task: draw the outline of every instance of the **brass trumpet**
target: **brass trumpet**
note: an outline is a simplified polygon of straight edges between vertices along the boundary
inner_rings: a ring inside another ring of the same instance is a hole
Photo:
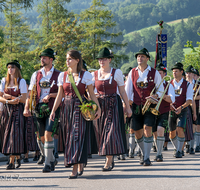
[[[29,106],[29,111],[31,112],[31,116],[35,110],[36,106],[36,97],[37,93],[36,89],[36,85],[34,85],[31,91],[30,95]]]
[[[169,81],[166,87],[159,100],[156,106],[154,107],[156,108],[150,108],[151,113],[155,115],[159,115],[160,114],[159,109],[160,106],[165,94],[166,93],[171,81],[171,77],[167,75],[164,77],[163,78],[162,83],[165,79],[165,81]]]
[[[145,113],[149,108],[151,104],[151,101],[147,99],[142,109],[142,113],[144,116]],[[156,88],[156,85],[151,92],[150,95],[151,96],[152,96]],[[163,83],[164,79],[164,77],[158,86],[157,90],[158,88],[159,90],[160,85]]]
[[[195,85],[193,89],[194,93],[195,91],[196,93],[197,87],[199,84],[198,83],[200,79],[200,76],[196,81]]]

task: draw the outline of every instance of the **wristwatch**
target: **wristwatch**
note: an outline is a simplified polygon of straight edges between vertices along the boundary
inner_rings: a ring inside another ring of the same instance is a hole
[[[8,100],[6,100],[6,104],[8,104]]]

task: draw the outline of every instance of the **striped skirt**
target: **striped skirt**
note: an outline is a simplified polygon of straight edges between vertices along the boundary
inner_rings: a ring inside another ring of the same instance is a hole
[[[39,150],[39,148],[37,142],[37,138],[35,133],[37,130],[36,122],[34,122],[34,120],[33,116],[29,117],[26,117],[25,120],[25,139],[26,149],[29,151],[34,151]]]
[[[124,120],[122,104],[120,97],[118,95],[115,95],[111,96],[100,96],[99,101],[99,102],[101,109],[101,116],[98,120],[94,122],[97,142],[99,153],[99,155],[117,155],[126,153],[126,138]]]
[[[2,148],[2,153],[7,155],[10,154],[17,155],[21,154],[26,153],[25,143],[25,119],[23,115],[24,107],[22,103],[15,105],[8,104],[7,107],[5,104],[4,106],[1,121],[0,127],[1,129],[4,127],[5,127],[3,143]],[[8,110],[7,108],[8,105]]]
[[[185,141],[189,141],[194,139],[193,130],[193,124],[192,115],[192,111],[191,106],[188,106],[187,109],[187,116],[185,129],[184,133],[185,131]]]
[[[63,135],[63,143],[65,147],[64,148],[64,161],[65,165],[71,165],[79,163],[87,163],[87,138],[86,121],[82,116],[80,109],[78,106],[81,104],[78,98],[73,98],[70,96],[65,96],[64,102],[63,102],[61,110],[61,116],[60,120],[61,132]]]

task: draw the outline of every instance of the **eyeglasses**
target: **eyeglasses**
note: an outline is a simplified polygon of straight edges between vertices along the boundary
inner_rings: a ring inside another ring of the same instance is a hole
[[[99,58],[98,61],[107,61],[107,58]]]

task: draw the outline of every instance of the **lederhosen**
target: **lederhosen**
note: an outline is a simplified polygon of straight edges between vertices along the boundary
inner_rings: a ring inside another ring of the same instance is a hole
[[[50,98],[48,104],[43,103],[39,103],[40,98],[41,94],[41,89],[42,87],[40,82],[43,77],[42,72],[40,71],[37,72],[36,81],[36,87],[37,91],[36,102],[36,108],[35,112],[36,116],[38,129],[39,133],[40,136],[44,136],[44,132],[47,131],[54,133],[52,134],[56,133],[56,132],[58,128],[58,121],[60,114],[60,108],[57,109],[55,114],[55,118],[52,122],[49,118],[50,113],[52,109],[55,99],[56,98]],[[58,89],[57,82],[60,71],[54,69],[53,73],[49,82],[51,85],[54,80],[54,85],[50,88],[50,92],[48,93],[58,93]],[[45,110],[43,110],[43,109],[45,105]]]
[[[187,114],[188,108],[184,108],[178,116],[174,111],[170,111],[169,123],[169,127],[170,131],[172,131],[176,130],[177,125],[179,127],[185,128],[187,119]],[[174,107],[177,108],[184,104],[186,101],[186,96],[188,84],[186,80],[183,79],[183,81],[180,87],[181,92],[178,92],[178,90],[175,90],[175,94],[179,94],[179,96],[175,96],[175,102],[173,104]],[[172,79],[171,83],[174,87],[174,82]]]
[[[94,123],[98,149],[99,151],[99,155],[117,155],[126,153],[127,149],[126,142],[125,128],[124,123],[123,111],[121,98],[117,95],[117,83],[114,79],[114,76],[116,69],[113,68],[111,74],[110,79],[104,80],[99,80],[98,77],[98,71],[94,71],[95,82],[95,86],[99,95],[99,96],[98,100],[100,105],[101,111],[101,117],[95,122]]]
[[[64,73],[63,84],[63,88],[65,96],[64,101],[62,104],[61,111],[60,124],[63,136],[64,150],[64,164],[67,165],[71,165],[79,163],[87,163],[87,140],[86,121],[83,117],[81,113],[79,105],[81,105],[80,101],[76,95],[72,86],[70,82],[66,82],[67,72]],[[79,92],[82,97],[83,101],[85,101],[84,94],[86,89],[86,85],[82,83],[83,76],[85,72],[81,70],[80,76],[80,80],[77,86]]]
[[[25,119],[23,115],[24,107],[25,106],[21,103],[13,105],[11,104],[4,104],[1,121],[0,127],[2,131],[1,131],[4,135],[2,146],[2,153],[6,155],[18,155],[26,153],[25,136]],[[20,90],[21,89],[16,90],[15,91],[13,87],[8,89],[4,89],[4,92],[11,95],[16,97],[20,95],[21,95]],[[19,79],[18,84],[19,85],[20,84],[20,80]],[[2,130],[4,127],[4,131]]]
[[[144,128],[143,127],[144,125],[151,126],[151,127],[155,126],[156,117],[148,109],[144,115],[142,115],[142,108],[146,101],[146,99],[144,98],[148,97],[155,86],[154,80],[156,71],[155,69],[151,68],[151,71],[148,72],[147,79],[147,83],[141,82],[137,82],[137,81],[139,77],[138,70],[137,71],[135,67],[132,71],[133,94],[134,93],[132,108],[132,130],[133,128],[136,132],[137,131]],[[150,107],[155,107],[155,104],[151,104]]]
[[[154,126],[157,126],[152,128],[152,132],[156,132],[157,131],[157,127],[160,126],[166,129],[168,125],[168,120],[170,108],[170,103],[169,103],[164,100],[163,99],[160,105],[159,110],[160,115],[157,116],[156,121],[156,125]],[[165,80],[163,84],[164,88],[165,90],[166,88],[168,83]],[[169,86],[165,94],[168,95]]]

